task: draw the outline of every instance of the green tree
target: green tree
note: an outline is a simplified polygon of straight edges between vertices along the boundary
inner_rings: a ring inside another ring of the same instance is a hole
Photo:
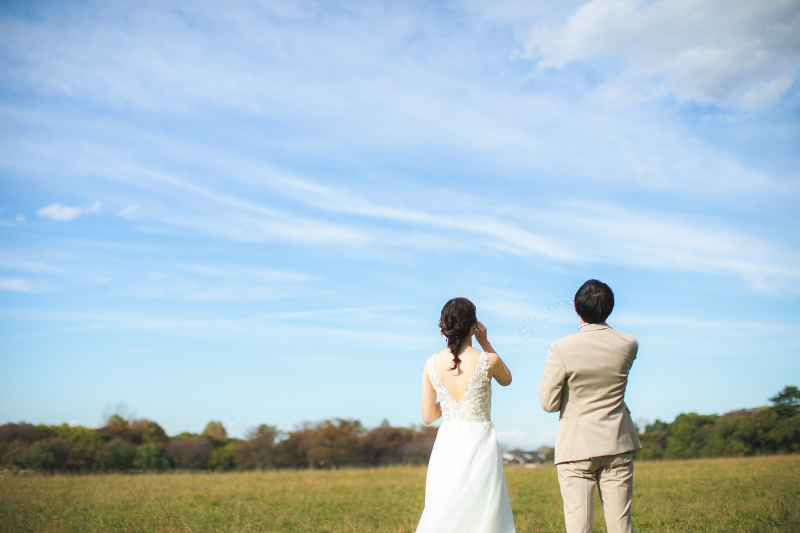
[[[71,426],[63,424],[54,428],[53,434],[60,438],[68,440],[75,444],[79,445],[86,449],[91,457],[109,440],[108,436],[98,431],[92,430],[82,426]]]
[[[795,386],[786,386],[780,393],[769,399],[773,404],[773,409],[782,417],[790,417],[798,415],[800,412],[800,390]]]
[[[717,415],[699,415],[695,413],[679,414],[669,428],[664,456],[667,459],[683,459],[699,457],[702,449],[717,418]]]
[[[644,432],[640,436],[642,448],[636,452],[636,458],[643,460],[651,460],[662,459],[667,445],[667,440],[669,433],[669,424],[656,419],[654,423],[647,425]]]
[[[111,471],[126,470],[131,468],[137,450],[128,442],[121,438],[114,438],[96,452],[94,464],[95,469],[103,471]]]
[[[234,469],[237,463],[235,459],[236,455],[236,447],[238,443],[231,442],[212,451],[209,457],[208,463],[208,467],[217,471],[228,471]]]
[[[169,463],[165,449],[161,445],[156,442],[149,442],[140,446],[136,451],[132,466],[145,470],[151,470],[161,471],[169,469]]]
[[[26,450],[21,454],[22,461],[25,467],[31,469],[41,472],[51,474],[55,471],[57,465],[56,454],[49,442],[43,441],[39,441],[34,443]]]
[[[139,419],[128,422],[127,440],[136,445],[148,442],[156,442],[162,444],[166,442],[168,438],[165,432],[161,426],[155,422],[145,419]]]
[[[163,444],[168,441],[168,437],[164,429],[157,423],[153,421],[147,421],[147,422],[142,432],[142,439],[144,443],[156,443]]]
[[[555,448],[545,445],[541,445],[536,451],[544,455],[544,462],[549,463],[554,463],[554,458]]]

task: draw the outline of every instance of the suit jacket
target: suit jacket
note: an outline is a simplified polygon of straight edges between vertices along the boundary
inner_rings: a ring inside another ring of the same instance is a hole
[[[585,324],[575,333],[552,343],[546,362],[539,393],[542,408],[548,412],[560,411],[555,453],[555,464],[628,452],[641,448],[640,440],[624,400],[629,371],[638,351],[638,342],[634,337],[615,330],[604,324]]]

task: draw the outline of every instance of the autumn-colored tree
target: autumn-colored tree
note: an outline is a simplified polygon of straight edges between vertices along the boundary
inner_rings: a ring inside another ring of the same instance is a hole
[[[165,447],[169,461],[175,468],[184,469],[202,469],[206,468],[213,446],[206,437],[198,436],[187,436],[189,437],[175,438],[170,440]]]
[[[143,443],[154,442],[161,444],[165,443],[169,439],[161,426],[155,422],[147,419],[138,419],[128,422],[128,430],[127,434],[129,442],[133,444],[138,445]]]
[[[411,441],[406,443],[401,450],[403,463],[419,465],[427,464],[429,460],[438,430],[438,427],[426,426],[413,433]]]
[[[247,469],[267,469],[275,467],[275,460],[273,451],[275,440],[278,435],[278,431],[275,427],[262,424],[256,428],[250,429],[247,433],[247,440],[236,444],[235,451],[235,457],[236,463],[239,467]]]
[[[313,434],[311,445],[308,452],[313,468],[336,468],[347,465],[354,464],[360,455],[361,449],[361,443],[360,439],[363,429],[359,421],[351,420],[337,419],[333,421],[326,420],[317,426]]]
[[[311,461],[308,453],[311,446],[315,430],[308,426],[305,426],[300,429],[288,433],[287,438],[277,443],[273,448],[275,464],[279,467],[296,468],[312,468]]]
[[[263,469],[274,468],[276,464],[275,443],[280,433],[275,426],[262,424],[255,428],[251,428],[247,433],[247,441],[237,444],[236,453],[236,458],[237,464],[245,468]]]
[[[30,444],[38,440],[41,440],[45,435],[33,425],[24,422],[19,424],[11,423],[0,426],[0,444],[14,442],[12,441],[18,440]]]
[[[11,423],[0,426],[0,465],[16,468],[24,468],[25,462],[22,454],[35,442],[42,439],[45,435],[41,431],[31,424],[25,423]]]
[[[222,446],[226,443],[227,437],[227,433],[225,428],[221,422],[215,421],[211,421],[206,426],[201,435],[202,435],[210,439],[211,443],[216,447]]]
[[[106,423],[106,425],[98,430],[100,432],[108,436],[109,439],[121,439],[133,444],[137,444],[141,442],[141,435],[136,435],[132,429],[128,420],[117,414],[115,414],[110,416]]]
[[[30,444],[20,439],[18,439],[6,444],[0,444],[0,466],[6,467],[10,467],[15,470],[24,467],[24,458],[23,454],[30,446]]]
[[[362,438],[364,462],[370,465],[396,464],[402,462],[402,448],[413,439],[413,432],[406,429],[391,427],[386,420],[380,426],[369,431]]]

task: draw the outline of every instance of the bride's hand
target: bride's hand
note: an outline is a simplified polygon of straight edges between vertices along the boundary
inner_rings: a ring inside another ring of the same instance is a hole
[[[485,326],[479,321],[476,324],[475,337],[477,341],[481,347],[485,352],[494,352],[493,348],[489,342],[487,336],[487,330]]]
[[[475,337],[478,342],[481,346],[488,340],[487,335],[487,330],[485,326],[479,321],[477,321],[476,326],[475,333]]]

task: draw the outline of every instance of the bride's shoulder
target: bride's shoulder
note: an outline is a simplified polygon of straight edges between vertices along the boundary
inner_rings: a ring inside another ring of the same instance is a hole
[[[439,355],[442,352],[439,352],[432,355],[425,360],[425,369],[428,369],[430,365],[431,366],[435,365],[436,360]]]
[[[439,361],[445,358],[452,359],[452,354],[448,348],[442,350],[433,354],[428,360],[433,361]]]
[[[497,353],[491,352],[486,352],[486,358],[487,366],[490,368],[496,366],[501,360]]]

